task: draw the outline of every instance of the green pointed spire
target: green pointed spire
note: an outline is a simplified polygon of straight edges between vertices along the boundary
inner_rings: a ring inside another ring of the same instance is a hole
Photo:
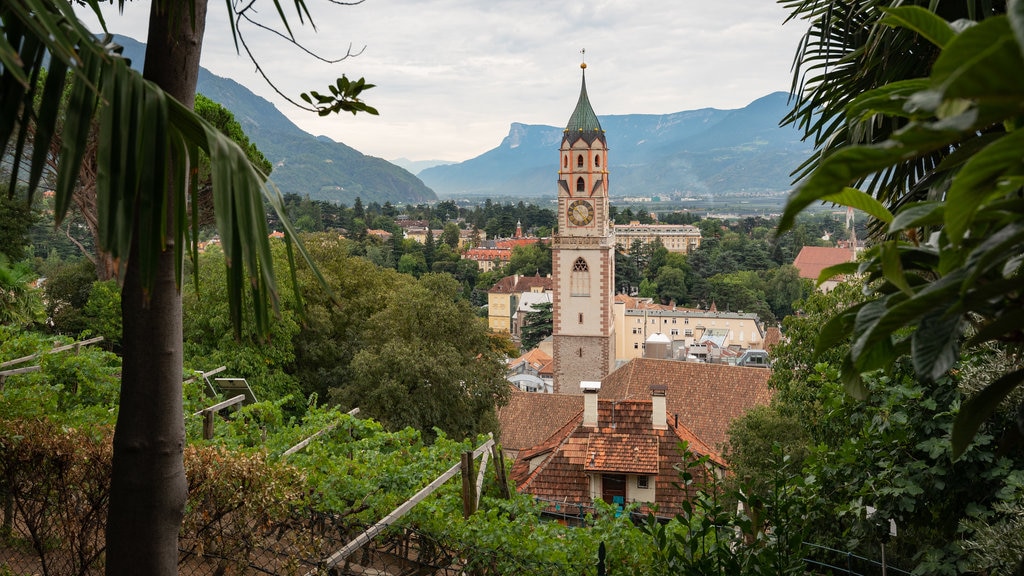
[[[590,103],[586,88],[585,77],[586,64],[580,64],[583,71],[582,85],[579,99],[565,129],[565,138],[573,142],[579,138],[585,138],[591,143],[595,137],[603,138],[603,132],[599,120]]]

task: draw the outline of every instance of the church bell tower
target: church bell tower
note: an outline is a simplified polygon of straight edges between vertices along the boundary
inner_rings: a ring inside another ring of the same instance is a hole
[[[614,368],[614,326],[612,314],[614,298],[614,240],[609,214],[607,142],[599,121],[590,104],[585,83],[586,63],[581,65],[583,77],[579,99],[564,131],[559,153],[558,206],[558,229],[552,242],[554,387],[556,393],[580,393],[580,381],[600,381]]]

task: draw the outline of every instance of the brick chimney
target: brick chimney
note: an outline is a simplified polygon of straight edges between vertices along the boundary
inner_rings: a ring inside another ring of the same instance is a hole
[[[664,430],[668,428],[667,423],[666,385],[653,385],[650,387],[652,398],[652,427],[656,430]]]
[[[588,427],[597,427],[598,421],[598,395],[601,385],[600,381],[581,381],[580,386],[584,399],[583,426]]]

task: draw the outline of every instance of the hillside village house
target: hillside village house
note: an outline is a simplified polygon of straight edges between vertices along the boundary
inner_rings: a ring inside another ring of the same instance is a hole
[[[513,275],[500,279],[488,292],[488,325],[492,331],[512,334],[514,329],[513,324],[519,307],[519,303],[525,293],[543,294],[551,292],[553,284],[551,277]]]
[[[547,503],[546,512],[566,519],[579,518],[592,509],[595,499],[621,506],[635,502],[640,503],[642,511],[650,510],[649,504],[656,504],[660,515],[672,516],[682,511],[682,503],[693,496],[692,489],[680,488],[678,467],[684,460],[679,443],[686,442],[689,450],[698,456],[708,455],[716,466],[722,467],[722,458],[677,420],[670,419],[666,407],[665,386],[652,387],[649,398],[614,401],[599,399],[600,382],[581,382],[583,407],[566,424],[538,446],[518,453],[512,469],[512,477],[518,490]]]
[[[692,225],[654,224],[642,224],[636,220],[624,225],[613,225],[614,241],[628,254],[634,243],[638,241],[645,246],[649,245],[660,239],[665,248],[670,252],[685,254],[689,254],[699,248],[702,238],[700,229]]]
[[[684,439],[695,454],[708,456],[719,467],[723,466],[721,455],[730,422],[756,405],[768,404],[771,395],[767,383],[771,372],[765,369],[638,358],[617,369],[602,381],[581,384],[583,394],[529,394],[515,389],[508,404],[500,409],[501,444],[507,455],[514,459],[513,478],[519,491],[549,502],[548,514],[574,516],[577,510],[589,509],[597,497],[609,503],[657,503],[661,514],[674,515],[682,501],[692,496],[676,484],[679,480],[677,466],[683,459],[676,446]]]
[[[816,283],[821,272],[826,268],[839,264],[851,262],[856,259],[855,248],[839,248],[808,246],[803,246],[792,264],[798,269],[801,278],[810,279]],[[817,287],[820,292],[829,292],[843,279],[838,277],[828,280]]]

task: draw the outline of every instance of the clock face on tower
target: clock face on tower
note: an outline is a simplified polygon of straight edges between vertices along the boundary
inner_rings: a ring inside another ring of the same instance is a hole
[[[589,224],[594,219],[594,210],[593,206],[588,200],[577,199],[569,204],[567,215],[569,222],[577,226],[583,226]]]

